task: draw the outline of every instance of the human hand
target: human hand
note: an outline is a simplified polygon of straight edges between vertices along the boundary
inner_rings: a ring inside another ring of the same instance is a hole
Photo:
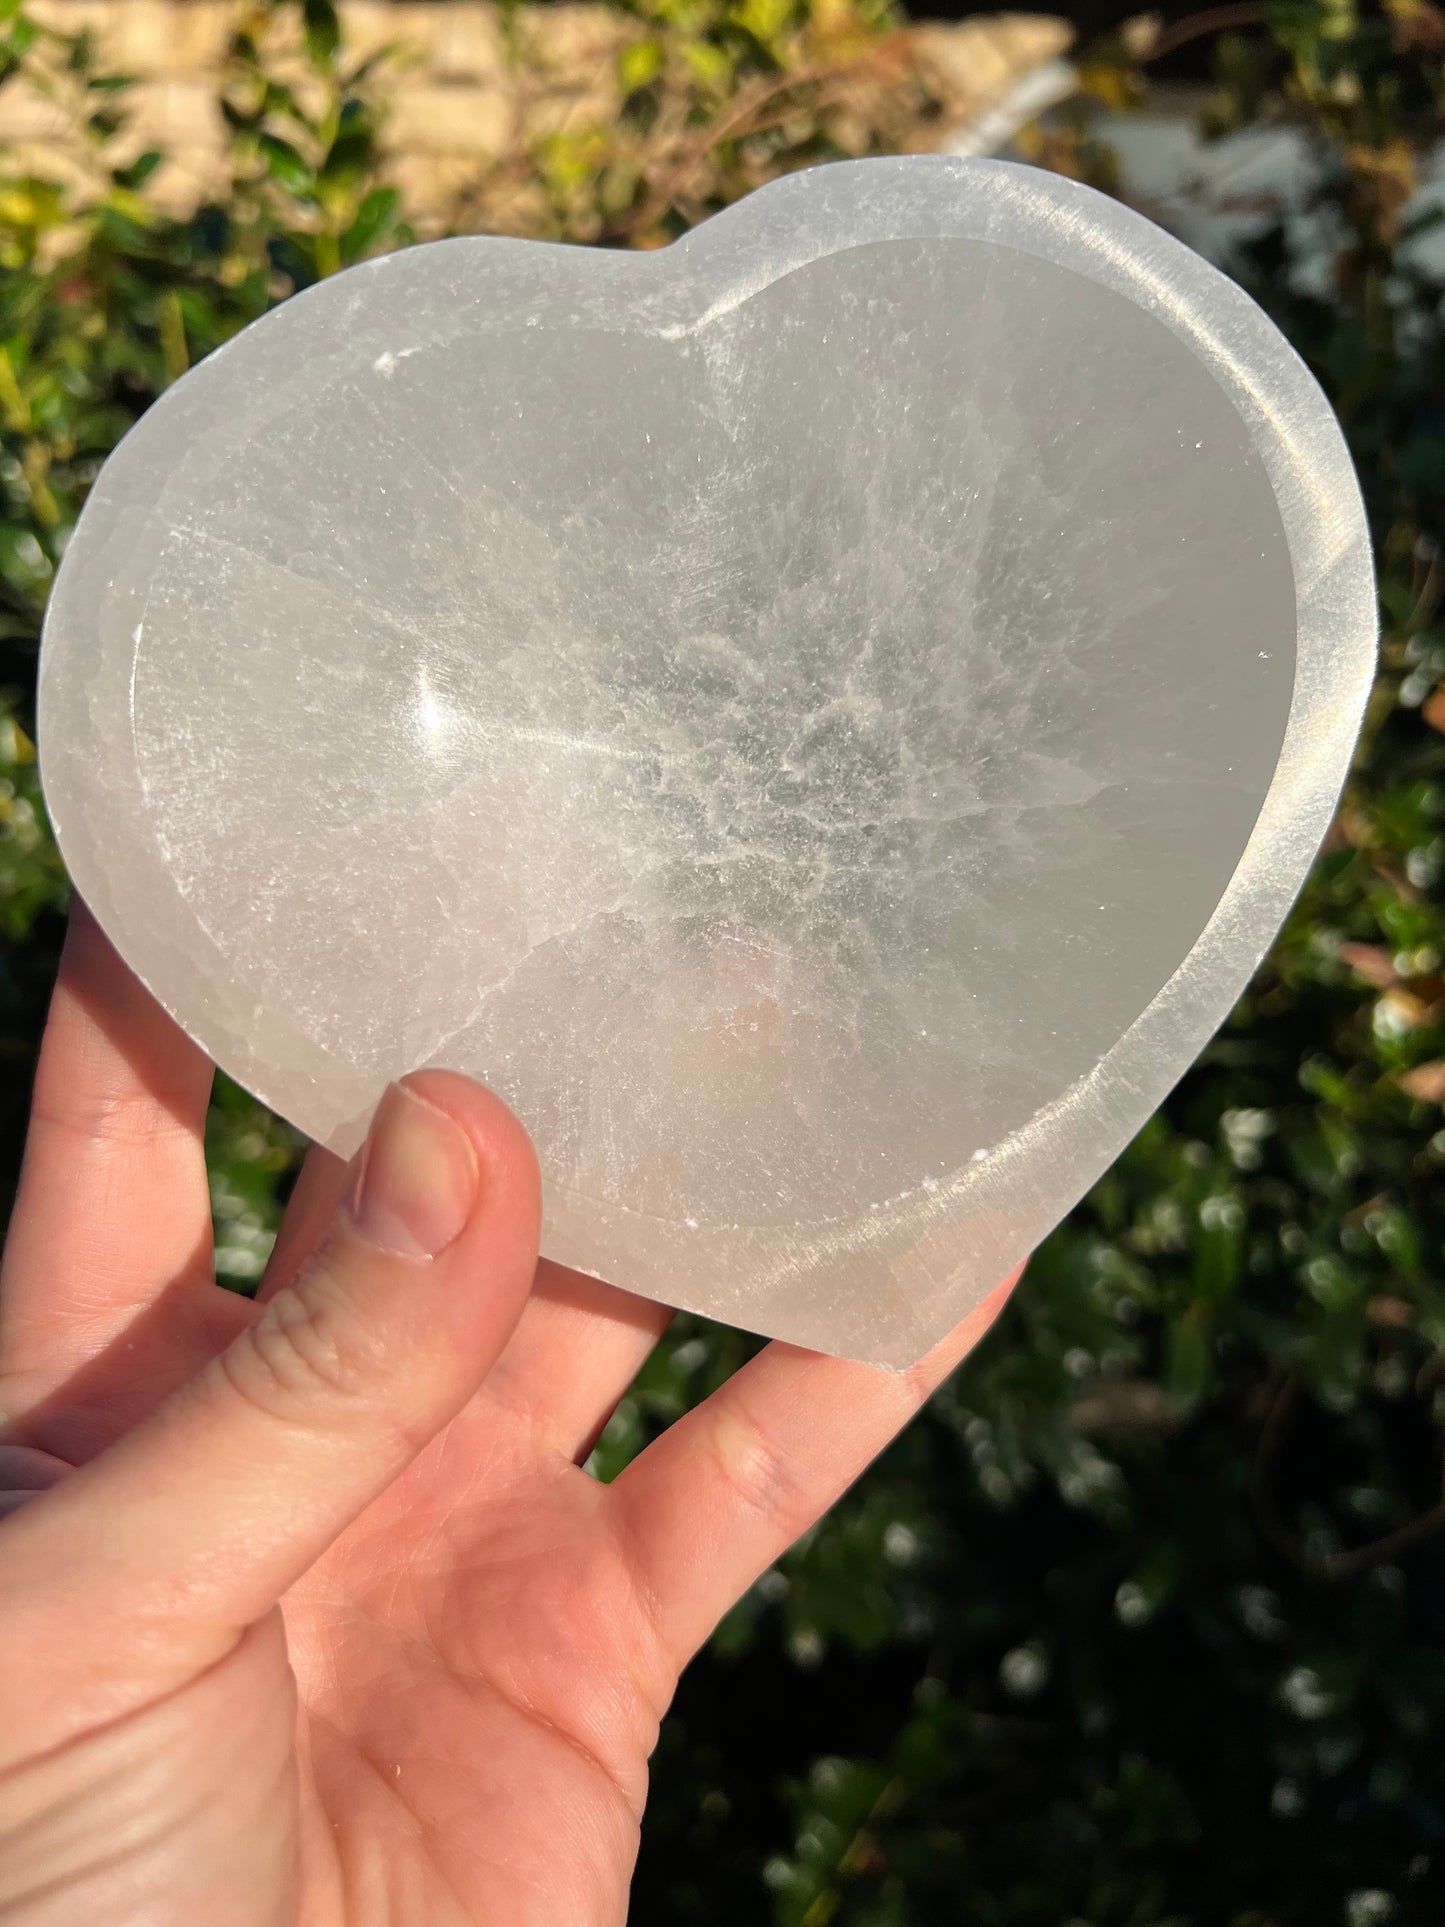
[[[202,1134],[212,1069],[122,965],[87,914],[76,910],[42,1052],[27,1152],[0,1297],[0,1865],[0,1920],[7,1927],[461,1927],[604,1927],[624,1920],[651,1750],[681,1669],[733,1601],[829,1506],[993,1321],[1005,1285],[915,1370],[900,1377],[773,1343],[604,1487],[580,1463],[668,1319],[664,1309],[538,1259],[539,1175],[523,1128],[493,1095],[454,1073],[422,1072],[390,1091],[355,1165],[312,1153],[256,1305],[215,1284]]]

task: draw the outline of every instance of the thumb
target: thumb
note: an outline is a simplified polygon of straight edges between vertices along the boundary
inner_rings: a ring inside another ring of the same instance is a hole
[[[78,1704],[113,1694],[133,1706],[220,1658],[460,1410],[494,1364],[520,1313],[536,1269],[540,1210],[536,1160],[523,1128],[496,1097],[460,1075],[429,1070],[387,1090],[328,1232],[296,1277],[208,1367],[125,1439],[14,1514],[0,1531],[0,1594],[7,1597],[6,1649],[56,1655],[52,1666],[6,1669],[30,1716],[6,1721],[27,1752],[120,1713],[124,1705]]]

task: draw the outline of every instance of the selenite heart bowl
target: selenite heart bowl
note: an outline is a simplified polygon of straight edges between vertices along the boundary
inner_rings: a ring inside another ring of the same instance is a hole
[[[130,966],[225,1070],[318,1140],[349,1154],[387,1080],[424,1064],[464,1069],[495,1087],[532,1131],[544,1169],[546,1252],[633,1291],[822,1349],[898,1367],[916,1358],[1019,1261],[1119,1152],[1227,1014],[1302,882],[1343,780],[1374,664],[1374,595],[1363,512],[1340,430],[1304,366],[1241,290],[1135,213],[1064,179],[1010,164],[913,157],[827,166],[778,181],[661,252],[635,255],[478,237],[422,245],[354,268],[284,303],[175,384],[124,441],[95,485],[60,571],[44,632],[39,713],[44,791],[73,878]]]

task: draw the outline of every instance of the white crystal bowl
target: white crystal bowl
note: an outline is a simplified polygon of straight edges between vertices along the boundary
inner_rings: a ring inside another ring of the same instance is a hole
[[[830,166],[780,180],[658,254],[607,253],[480,237],[429,244],[359,266],[285,303],[178,382],[125,440],[97,481],[61,569],[43,636],[39,716],[44,793],[75,882],[132,968],[222,1067],[321,1142],[351,1152],[386,1081],[424,1063],[464,1068],[496,1087],[534,1132],[544,1171],[548,1255],[638,1292],[822,1349],[898,1367],[917,1357],[1011,1269],[1110,1163],[1225,1017],[1302,883],[1345,774],[1374,666],[1374,602],[1364,514],[1339,428],[1303,364],[1242,291],[1136,213],[1061,178],[1004,163],[913,157]]]

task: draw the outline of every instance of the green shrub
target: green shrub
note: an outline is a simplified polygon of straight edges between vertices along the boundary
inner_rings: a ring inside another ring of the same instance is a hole
[[[1381,672],[1360,755],[1333,833],[1289,925],[1220,1037],[1107,1177],[1040,1252],[1004,1326],[845,1504],[747,1598],[688,1677],[665,1731],[637,1890],[636,1921],[880,1927],[959,1921],[1020,1927],[1357,1927],[1441,1919],[1445,1879],[1445,1544],[1440,1435],[1445,1414],[1445,918],[1445,555],[1445,362],[1440,287],[1413,261],[1409,198],[1441,125],[1445,18],[1423,0],[1358,11],[1346,0],[1276,0],[1216,47],[1212,126],[1294,124],[1319,152],[1321,211],[1337,235],[1329,293],[1300,294],[1283,226],[1252,243],[1238,271],[1299,347],[1341,412],[1378,537],[1383,633]],[[146,193],[154,158],[113,164],[126,91],[89,53],[7,11],[0,74],[44,64],[70,108],[92,189],[0,176],[0,1046],[10,1066],[0,1124],[9,1175],[66,892],[35,784],[29,701],[38,621],[66,533],[104,453],[170,379],[293,287],[407,237],[377,154],[373,76],[350,68],[329,6],[303,9],[316,108],[273,78],[273,13],[258,9],[228,62],[231,191],[184,221],[162,216]],[[909,144],[931,108],[879,5],[647,0],[622,59],[626,106],[615,127],[510,155],[457,219],[483,225],[501,187],[528,189],[539,232],[647,246],[775,171],[834,154]],[[296,1155],[293,1135],[222,1081],[211,1129],[220,1264],[241,1285],[257,1276]],[[663,1344],[598,1447],[603,1476],[732,1367],[749,1342],[689,1318]],[[1114,102],[1143,98],[1158,34],[1145,22],[1086,62],[1088,86]],[[1114,171],[1083,118],[1025,136],[1046,163],[1109,182]],[[897,86],[860,122],[855,78],[887,50]]]

